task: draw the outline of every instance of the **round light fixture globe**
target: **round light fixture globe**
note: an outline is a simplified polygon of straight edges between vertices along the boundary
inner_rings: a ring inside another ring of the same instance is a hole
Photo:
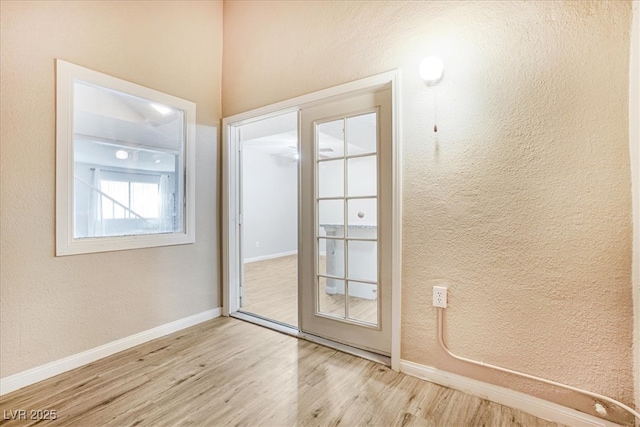
[[[421,77],[425,82],[429,86],[433,86],[437,84],[442,79],[444,66],[443,62],[441,58],[436,56],[428,56],[421,61],[419,68],[419,73]]]
[[[123,150],[117,150],[115,154],[116,158],[123,160],[128,159],[129,155],[129,154],[127,151]]]

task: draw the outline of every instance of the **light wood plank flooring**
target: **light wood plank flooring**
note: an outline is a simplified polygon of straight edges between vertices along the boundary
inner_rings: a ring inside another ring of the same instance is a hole
[[[550,426],[556,425],[516,410],[395,372],[381,365],[231,318],[218,318],[120,353],[4,396],[0,398],[0,411],[49,409],[57,411],[58,420],[41,422],[16,420],[0,420],[2,426],[50,425],[55,426],[284,426],[353,426],[364,425],[397,426]]]
[[[253,262],[244,264],[244,280],[242,305],[241,310],[296,327],[298,326],[298,300],[297,277],[297,254],[283,257]]]
[[[244,264],[244,293],[242,310],[251,313],[273,320],[293,326],[298,326],[298,317],[297,262],[297,254],[283,257]],[[377,320],[377,301],[349,296],[348,300],[350,317],[375,324]],[[337,316],[344,316],[345,310],[345,300],[344,295],[327,295],[322,288],[319,293],[321,312]],[[325,257],[321,257],[319,269],[324,272]]]

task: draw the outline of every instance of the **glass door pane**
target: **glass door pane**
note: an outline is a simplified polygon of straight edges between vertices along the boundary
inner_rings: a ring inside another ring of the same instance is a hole
[[[338,318],[345,322],[362,322],[378,326],[377,290],[378,286],[377,211],[378,178],[377,169],[377,116],[375,112],[371,112],[315,124],[317,187],[316,197],[317,213],[316,218],[318,265],[316,278],[317,290],[317,315]]]

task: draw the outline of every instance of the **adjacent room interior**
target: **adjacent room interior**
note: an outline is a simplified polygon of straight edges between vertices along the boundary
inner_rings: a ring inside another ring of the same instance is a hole
[[[240,311],[292,326],[298,327],[298,216],[299,172],[298,111],[261,119],[238,127],[240,149],[241,247],[243,272],[241,276]],[[330,316],[343,317],[345,309],[349,307],[351,318],[376,325],[378,320],[376,275],[377,267],[377,249],[375,241],[350,241],[346,252],[344,241],[327,237],[351,236],[372,239],[377,237],[377,207],[375,198],[350,199],[347,203],[336,198],[318,202],[318,271],[325,276],[318,287],[319,311]],[[341,120],[332,120],[318,127],[318,158],[321,162],[318,171],[319,197],[330,197],[344,193],[344,156],[359,156],[348,161],[348,190],[354,197],[376,193],[376,113],[367,113]],[[344,275],[345,265],[349,267],[351,276],[371,283],[339,280]],[[349,233],[344,233],[345,213]],[[348,299],[344,300],[346,284]]]
[[[294,327],[298,325],[298,256],[298,116],[297,111],[260,120],[240,127],[241,165],[242,258],[243,274],[240,310]]]

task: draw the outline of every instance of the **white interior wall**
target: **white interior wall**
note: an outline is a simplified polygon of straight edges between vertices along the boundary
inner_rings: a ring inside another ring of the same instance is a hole
[[[242,200],[243,208],[243,257],[245,262],[291,253],[297,251],[297,215],[298,211],[297,200],[297,161],[261,150],[253,146],[243,148]]]

